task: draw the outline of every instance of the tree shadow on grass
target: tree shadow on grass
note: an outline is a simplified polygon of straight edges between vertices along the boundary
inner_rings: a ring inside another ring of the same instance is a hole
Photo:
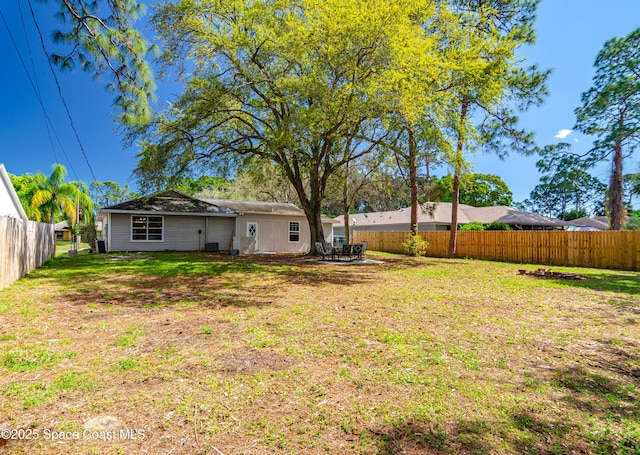
[[[328,285],[347,286],[360,285],[377,281],[381,271],[436,267],[437,264],[424,258],[382,258],[384,263],[362,265],[355,261],[349,265],[320,263],[309,261],[310,256],[295,254],[249,255],[232,256],[222,253],[184,252],[155,252],[149,253],[96,254],[79,256],[75,258],[60,257],[50,261],[42,267],[26,277],[27,280],[53,282],[74,288],[79,282],[98,287],[105,278],[116,275],[134,277],[138,280],[153,279],[165,279],[170,280],[176,278],[189,282],[195,278],[208,278],[231,277],[227,284],[231,287],[244,286],[242,279],[249,280],[262,276],[276,277],[289,284],[307,286],[319,286]]]
[[[611,379],[601,374],[578,367],[555,370],[553,379],[549,382],[563,395],[560,402],[578,411],[583,415],[600,424],[587,423],[584,419],[574,423],[561,417],[552,418],[540,412],[525,408],[515,410],[509,414],[512,425],[518,430],[511,433],[510,443],[517,453],[545,454],[556,453],[640,454],[640,440],[636,430],[623,424],[627,421],[636,422],[640,417],[640,402],[637,396],[637,387],[628,381]],[[621,425],[614,429],[608,428],[611,421]]]
[[[437,422],[421,422],[417,420],[410,420],[396,425],[384,431],[377,431],[373,432],[378,442],[379,450],[377,455],[412,455],[425,454],[429,455],[452,454],[489,454],[497,452],[490,442],[490,426],[486,421],[472,420],[441,424]]]
[[[561,369],[539,371],[540,382],[545,382],[554,389],[558,399],[548,410],[542,402],[517,404],[497,416],[500,420],[462,417],[452,422],[425,421],[416,416],[380,430],[369,430],[368,437],[377,442],[379,455],[448,454],[490,454],[506,452],[536,455],[559,454],[640,454],[640,434],[635,423],[640,420],[639,378],[616,364],[622,362],[624,355],[618,361],[610,356],[606,362],[593,360],[588,368],[574,366]]]
[[[362,285],[376,280],[376,270],[368,268],[331,268],[305,263],[302,255],[251,256],[237,257],[199,253],[155,253],[129,256],[105,256],[91,257],[82,260],[60,261],[51,265],[49,271],[44,271],[40,277],[48,280],[55,279],[62,287],[65,299],[73,304],[105,304],[135,307],[148,307],[177,304],[193,304],[206,307],[231,306],[245,307],[270,305],[279,297],[283,296],[292,285],[311,291],[325,285],[345,286]]]

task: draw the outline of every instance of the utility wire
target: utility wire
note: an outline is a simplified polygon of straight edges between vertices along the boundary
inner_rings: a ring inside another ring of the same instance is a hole
[[[97,179],[81,141],[79,135],[67,104],[57,77],[52,65],[51,61],[45,46],[41,31],[36,19],[31,0],[28,0],[27,2],[36,28],[39,36],[42,49],[45,55],[52,75],[55,81],[58,91],[59,96],[63,104],[72,129],[84,158],[94,181],[97,181]]]
[[[19,11],[25,40],[29,54],[31,65],[32,74],[34,79],[35,85],[36,95],[40,100],[42,96],[36,71],[29,39],[25,22],[23,13],[22,8],[19,1],[17,2]],[[48,136],[49,141],[51,146],[54,157],[56,163],[59,162],[51,134],[51,130],[48,123],[46,113],[43,109],[43,115],[45,122],[45,126],[47,130]]]
[[[17,54],[21,64],[27,76],[27,78],[31,86],[35,93],[40,105],[47,123],[50,125],[57,140],[73,173],[77,180],[79,179],[67,155],[48,115],[41,96],[32,79],[19,49],[2,11],[0,9],[0,17],[1,17],[11,41]],[[57,162],[57,157],[54,150],[54,156]]]

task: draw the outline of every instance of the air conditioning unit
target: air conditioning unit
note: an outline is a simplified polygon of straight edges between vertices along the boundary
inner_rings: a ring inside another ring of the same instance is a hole
[[[215,242],[216,243],[206,243],[205,246],[205,251],[208,252],[219,252],[219,243]]]

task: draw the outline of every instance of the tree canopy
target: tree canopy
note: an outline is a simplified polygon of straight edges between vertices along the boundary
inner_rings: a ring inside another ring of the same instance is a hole
[[[50,59],[62,69],[72,69],[78,64],[97,78],[104,76],[109,78],[107,89],[117,94],[115,104],[121,111],[119,118],[126,125],[143,125],[151,119],[151,102],[155,88],[151,69],[146,59],[146,55],[152,48],[146,41],[140,31],[134,28],[134,23],[145,11],[145,6],[134,0],[60,0],[59,10],[56,15],[63,27],[53,33],[54,42],[65,44],[69,50],[63,54],[53,54]]]
[[[571,152],[572,146],[566,143],[560,143],[555,145],[547,146],[540,151],[540,158],[535,165],[542,174],[539,184],[533,189],[528,200],[524,201],[521,206],[534,212],[567,220],[601,212],[607,187],[588,172],[593,163],[583,159]]]
[[[512,203],[512,193],[505,182],[498,175],[470,173],[462,176],[460,182],[460,193],[459,197],[461,203],[476,207],[499,206],[497,205],[510,206]],[[453,189],[453,175],[446,175],[440,178],[434,178],[430,183],[430,192],[433,201],[438,201],[451,202]]]
[[[460,179],[466,167],[465,152],[482,149],[494,152],[505,158],[510,150],[528,153],[533,152],[532,135],[518,128],[516,112],[541,103],[547,92],[545,83],[550,72],[540,70],[535,66],[523,67],[515,55],[516,48],[534,41],[533,24],[539,0],[451,0],[452,4],[464,15],[472,26],[472,30],[461,43],[454,39],[450,45],[466,56],[467,63],[454,71],[452,78],[454,84],[449,88],[455,100],[449,113],[452,145],[446,159],[451,169],[453,177],[451,234],[449,245],[449,256],[454,257],[456,253],[456,237]]]
[[[443,21],[452,29],[456,27],[456,18],[443,7],[417,0],[385,1],[370,3],[340,0],[263,1],[205,0],[198,2],[184,1],[160,6],[152,20],[165,46],[164,63],[189,71],[184,92],[148,129],[137,171],[142,181],[161,187],[177,175],[199,172],[225,163],[225,158],[240,161],[250,157],[268,160],[280,167],[293,186],[311,227],[311,244],[323,240],[320,212],[329,178],[348,161],[355,160],[380,146],[389,136],[385,115],[403,92],[404,113],[425,111],[434,86],[444,81],[444,65],[451,64],[438,47],[443,35]],[[357,139],[358,147],[347,149],[351,139]]]
[[[13,176],[11,178],[17,193],[29,218],[35,221],[53,223],[65,217],[73,226],[77,220],[87,221],[93,218],[93,203],[90,197],[88,187],[82,182],[69,182],[65,181],[67,170],[62,164],[53,164],[51,175],[48,177],[41,173],[37,173],[33,175]]]
[[[576,109],[577,122],[575,128],[584,133],[598,137],[589,153],[589,160],[596,161],[611,158],[612,163],[607,201],[611,227],[617,230],[623,229],[625,212],[623,201],[623,190],[624,178],[623,167],[624,161],[637,147],[640,140],[640,28],[623,38],[614,38],[606,42],[597,57],[594,65],[596,70],[592,87],[581,95],[582,105]]]

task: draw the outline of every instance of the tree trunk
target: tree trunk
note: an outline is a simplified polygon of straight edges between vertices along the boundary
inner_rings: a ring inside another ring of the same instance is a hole
[[[430,195],[430,183],[431,179],[430,172],[430,154],[428,151],[426,154],[426,163],[425,184],[425,202],[427,203],[431,202]]]
[[[456,257],[457,241],[457,234],[459,195],[460,185],[460,174],[462,170],[463,151],[465,140],[465,126],[468,109],[468,100],[463,98],[461,105],[460,123],[458,129],[458,133],[456,149],[454,160],[454,175],[452,197],[452,213],[450,237],[448,255],[450,259]]]
[[[623,201],[623,153],[621,141],[617,141],[614,148],[613,168],[610,182],[609,195],[609,203],[611,214],[610,227],[614,230],[624,230],[624,220],[625,212]]]
[[[459,199],[460,177],[459,172],[457,166],[454,175],[453,180],[452,201],[452,205],[451,226],[449,248],[448,254],[449,258],[453,258],[456,256],[457,242],[457,235],[458,213]]]
[[[309,216],[306,216],[309,220],[311,236],[311,247],[310,254],[316,254],[315,245],[316,242],[323,243],[325,242],[324,232],[322,227],[321,214],[319,206],[318,209],[311,214],[311,220]]]
[[[343,191],[344,226],[345,232],[345,243],[350,245],[351,241],[349,226],[349,216],[350,208],[348,191],[349,171],[349,161],[345,165],[345,177]]]
[[[417,144],[413,130],[411,127],[408,129],[409,147],[408,161],[409,169],[410,201],[411,206],[410,223],[411,236],[417,235],[418,231],[418,194],[417,171]]]

